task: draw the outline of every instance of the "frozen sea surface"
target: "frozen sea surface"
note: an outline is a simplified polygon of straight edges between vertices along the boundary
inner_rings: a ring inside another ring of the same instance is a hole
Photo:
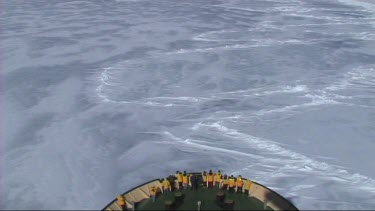
[[[370,1],[328,0],[207,0],[203,1],[151,0],[103,0],[29,1],[14,0],[0,2],[1,14],[0,50],[1,58],[1,157],[0,209],[101,209],[119,193],[148,180],[173,173],[177,170],[200,171],[209,169],[220,170],[230,174],[240,174],[270,187],[291,200],[301,209],[375,209],[375,10]]]

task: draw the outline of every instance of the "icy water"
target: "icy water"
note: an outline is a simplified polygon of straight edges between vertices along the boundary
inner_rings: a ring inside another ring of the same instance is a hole
[[[1,157],[0,209],[101,209],[119,193],[151,179],[172,174],[176,170],[199,171],[211,169],[250,178],[271,188],[288,198],[300,209],[375,209],[375,10],[371,4],[331,0],[214,0],[196,1],[156,0],[38,1],[13,0],[0,2],[1,20],[0,44],[1,66]]]

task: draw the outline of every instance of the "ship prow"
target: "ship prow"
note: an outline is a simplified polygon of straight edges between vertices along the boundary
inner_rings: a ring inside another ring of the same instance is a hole
[[[214,180],[210,185],[207,181],[203,181],[205,176],[201,173],[186,173],[190,179],[187,185],[181,186],[181,182],[176,176],[172,175],[162,179],[156,179],[140,185],[120,195],[106,206],[102,210],[298,210],[291,202],[274,191],[256,182],[245,178],[240,178],[245,182],[251,181],[251,185],[234,187],[229,187],[229,184],[224,184],[226,180]],[[170,186],[167,186],[165,180],[169,180]]]

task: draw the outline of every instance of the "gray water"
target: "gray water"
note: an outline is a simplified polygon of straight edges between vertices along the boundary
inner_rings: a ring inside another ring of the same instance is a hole
[[[216,0],[194,1],[156,0],[38,1],[1,1],[1,47],[1,160],[0,209],[101,209],[118,194],[146,181],[173,173],[177,170],[200,171],[211,169],[250,178],[271,188],[291,200],[299,209],[375,209],[375,170],[374,166],[375,132],[375,26],[374,6],[353,1],[340,2],[333,0]]]

